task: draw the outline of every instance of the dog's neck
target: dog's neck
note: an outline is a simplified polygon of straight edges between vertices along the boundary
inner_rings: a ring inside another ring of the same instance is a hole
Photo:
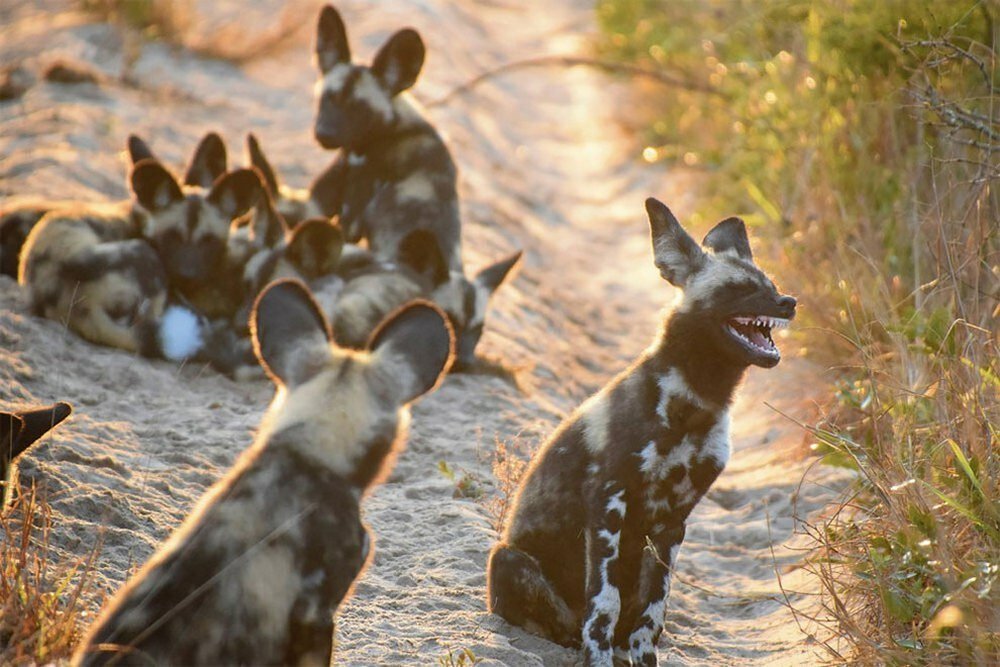
[[[725,408],[732,402],[734,394],[747,369],[747,365],[736,361],[728,354],[717,347],[688,314],[675,312],[665,320],[658,338],[649,351],[650,360],[657,372],[665,373],[671,369],[679,370],[690,389],[707,403],[719,409]]]

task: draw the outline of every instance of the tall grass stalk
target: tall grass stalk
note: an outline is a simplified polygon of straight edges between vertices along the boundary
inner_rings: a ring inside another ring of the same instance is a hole
[[[88,602],[96,597],[95,560],[100,548],[96,545],[89,556],[74,564],[68,564],[61,560],[50,543],[52,509],[32,488],[13,494],[11,505],[0,513],[0,665],[48,664],[69,658],[84,629],[88,614]]]

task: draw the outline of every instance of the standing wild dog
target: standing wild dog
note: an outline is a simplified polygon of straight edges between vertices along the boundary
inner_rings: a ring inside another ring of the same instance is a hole
[[[68,403],[60,402],[46,407],[10,412],[0,410],[0,484],[4,488],[0,495],[0,512],[6,507],[12,491],[11,487],[14,482],[14,461],[42,436],[59,424],[72,413],[72,408]]]
[[[230,474],[209,491],[197,509],[105,609],[74,656],[74,664],[292,664],[329,665],[332,653],[335,608],[347,595],[370,554],[370,538],[359,514],[362,495],[389,469],[392,456],[403,439],[409,403],[436,386],[452,357],[453,339],[446,320],[437,308],[427,303],[410,304],[389,318],[374,335],[368,352],[345,351],[330,342],[327,325],[304,286],[294,281],[281,281],[268,287],[256,303],[253,326],[256,353],[278,388],[254,445],[238,460]]]
[[[337,160],[314,182],[310,190],[312,203],[327,216],[338,215],[348,243],[365,239],[377,260],[405,266],[425,275],[437,293],[446,294],[457,305],[437,301],[450,315],[465,314],[452,320],[458,339],[459,367],[472,365],[491,289],[482,289],[489,283],[494,290],[520,258],[520,251],[484,269],[477,277],[490,276],[490,280],[470,280],[464,275],[455,165],[442,138],[402,92],[414,85],[424,62],[425,47],[417,31],[407,28],[394,33],[375,56],[371,66],[353,65],[344,23],[337,10],[327,4],[321,12],[317,26],[316,60],[321,76],[317,84],[318,108],[314,134],[324,149],[343,149]]]
[[[684,292],[656,342],[633,365],[566,419],[535,457],[518,492],[508,528],[488,559],[488,604],[490,609],[515,624],[567,646],[583,645],[587,665],[611,665],[613,656],[628,665],[655,665],[672,570],[684,535],[687,516],[722,470],[729,457],[729,408],[735,389],[749,366],[774,367],[781,357],[771,338],[771,329],[785,326],[795,313],[796,299],[780,294],[770,279],[754,265],[743,221],[730,217],[711,230],[699,247],[661,202],[648,198],[646,205],[651,227],[655,262],[663,277]]]

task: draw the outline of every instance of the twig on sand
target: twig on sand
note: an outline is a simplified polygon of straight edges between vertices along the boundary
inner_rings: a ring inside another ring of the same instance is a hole
[[[454,88],[443,96],[425,103],[424,106],[429,108],[448,104],[455,98],[466,94],[485,82],[511,72],[526,69],[544,67],[589,67],[613,74],[623,74],[633,77],[650,79],[663,85],[724,97],[724,93],[713,86],[662,71],[629,64],[583,56],[559,55],[546,55],[508,62],[483,72],[466,82]]]

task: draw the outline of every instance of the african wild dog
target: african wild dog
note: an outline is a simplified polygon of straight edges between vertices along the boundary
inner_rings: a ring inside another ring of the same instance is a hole
[[[249,219],[231,230],[228,251],[231,271],[238,273],[242,282],[242,297],[244,306],[238,310],[234,324],[247,326],[250,308],[257,296],[267,284],[279,279],[292,278],[308,283],[331,274],[337,269],[344,245],[343,233],[336,222],[320,218],[311,218],[300,222],[293,229],[287,225],[270,193],[266,191],[262,195]]]
[[[10,412],[0,410],[0,484],[4,489],[0,496],[4,500],[0,504],[0,512],[7,506],[14,482],[14,461],[41,437],[60,423],[72,413],[72,408],[68,403],[60,402],[46,407]]]
[[[89,341],[151,356],[159,356],[166,345],[162,335],[161,322],[167,306],[167,283],[160,259],[155,250],[139,233],[142,214],[130,207],[89,205],[84,208],[49,213],[35,226],[25,241],[19,268],[19,283],[27,288],[34,313],[64,323],[68,328]]]
[[[491,610],[515,624],[567,646],[583,646],[587,665],[611,665],[613,658],[632,665],[654,665],[671,577],[689,513],[723,469],[730,455],[728,406],[748,366],[774,367],[781,357],[771,338],[771,329],[785,326],[795,313],[796,299],[780,294],[770,279],[754,265],[743,221],[731,217],[710,230],[700,248],[663,204],[652,198],[645,203],[651,226],[655,263],[664,278],[684,291],[657,340],[633,365],[567,418],[535,457],[519,489],[509,524],[488,563],[488,604]]]
[[[130,180],[136,203],[86,204],[47,213],[32,229],[24,243],[19,264],[19,282],[27,287],[35,313],[66,323],[69,328],[90,341],[148,355],[179,359],[194,355],[203,344],[202,323],[187,307],[191,305],[200,316],[215,317],[232,303],[230,278],[224,264],[230,222],[251,207],[262,188],[259,177],[252,170],[240,170],[220,176],[206,193],[201,185],[181,186],[160,162],[146,158],[134,166]],[[185,179],[198,184],[208,182],[218,167],[211,148],[214,143],[209,135],[199,146]],[[130,138],[130,154],[138,145]]]
[[[331,343],[327,325],[302,283],[280,280],[261,294],[254,311],[255,350],[278,390],[253,446],[238,460],[232,471],[209,491],[197,509],[105,609],[74,656],[74,664],[218,664],[330,664],[336,610],[363,569],[371,550],[370,538],[360,516],[359,504],[365,492],[388,471],[408,420],[407,404],[435,387],[452,357],[453,340],[446,320],[437,308],[424,302],[408,305],[386,320],[373,337],[369,352],[346,351]]]
[[[402,93],[414,84],[424,61],[425,47],[418,33],[409,28],[398,31],[381,48],[370,67],[352,64],[345,26],[337,10],[328,5],[321,10],[317,31],[316,57],[321,76],[316,88],[319,101],[314,133],[319,143],[326,149],[343,149],[313,194],[325,215],[337,215],[349,243],[366,238],[372,251],[379,259],[398,262],[401,243],[412,231],[427,230],[438,242],[448,271],[462,271],[461,232],[456,186],[457,170],[441,137]]]
[[[227,260],[227,250],[231,225],[251,209],[264,192],[259,175],[253,169],[238,169],[219,176],[209,186],[182,184],[156,159],[143,159],[132,169],[131,184],[135,197],[147,214],[140,232],[155,248],[162,261],[171,290],[171,294],[204,316],[211,318],[231,316],[234,300],[230,290],[238,288]]]
[[[45,200],[36,197],[4,202],[3,210],[0,210],[0,274],[8,275],[16,279],[18,275],[19,256],[25,240],[30,232],[43,216],[54,211],[67,212],[88,207],[88,203],[63,200]],[[209,133],[199,143],[188,166],[184,181],[188,185],[200,185],[209,189],[214,179],[226,172],[226,153],[220,137],[214,133]],[[141,160],[155,158],[145,141],[135,135],[129,135],[127,146],[131,167]],[[122,202],[115,205],[124,210],[129,206],[128,202]]]
[[[436,301],[452,316],[459,342],[459,368],[474,363],[474,348],[480,337],[488,297],[519,258],[520,252],[487,268],[472,282],[464,275],[455,164],[441,137],[403,92],[416,82],[424,61],[425,47],[417,31],[407,28],[394,33],[375,56],[371,66],[353,65],[344,22],[336,9],[329,5],[322,8],[317,27],[316,60],[321,77],[317,84],[318,108],[314,134],[324,149],[343,148],[337,160],[310,186],[311,201],[328,217],[336,214],[350,244],[365,238],[377,261],[408,267],[424,276],[446,301]],[[484,282],[492,284],[492,289],[482,289]]]
[[[430,257],[433,268],[425,272],[414,271],[411,261],[393,265],[373,258],[365,264],[359,257],[353,258],[353,270],[346,258],[337,271],[347,281],[331,303],[323,302],[332,324],[334,338],[339,344],[354,348],[361,347],[377,323],[389,312],[408,300],[421,297],[430,299],[444,310],[457,334],[457,354],[455,370],[469,370],[476,364],[475,349],[481,337],[489,298],[520,261],[520,251],[482,270],[470,281],[449,281],[443,259],[429,236],[421,240],[425,247],[418,252],[425,257]],[[425,233],[417,232],[410,239],[420,239]],[[404,257],[407,251],[404,244]]]

